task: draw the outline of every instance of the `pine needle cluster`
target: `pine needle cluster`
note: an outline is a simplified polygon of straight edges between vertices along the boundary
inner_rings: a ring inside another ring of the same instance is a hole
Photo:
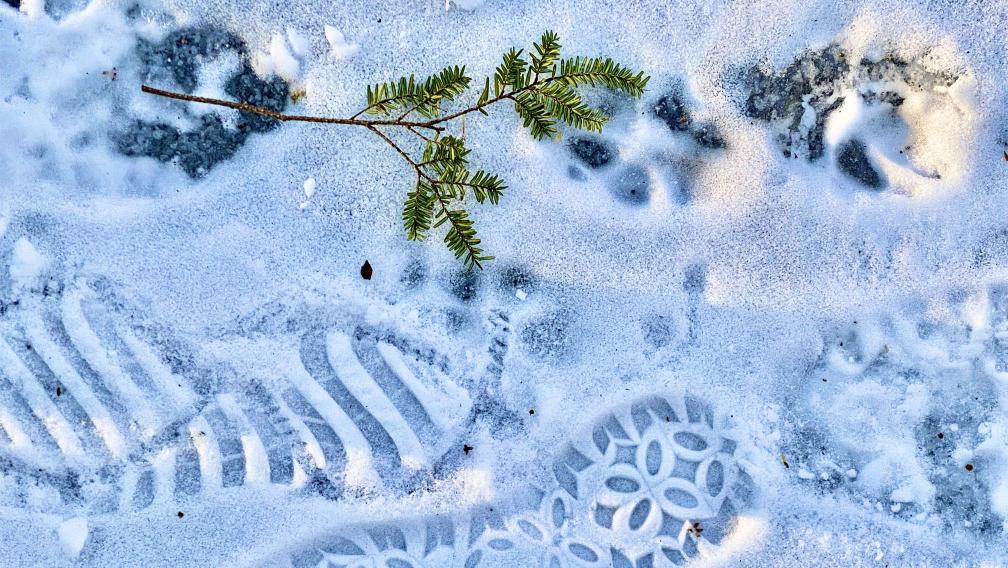
[[[318,122],[366,127],[398,152],[412,167],[416,175],[413,191],[408,191],[402,214],[403,224],[408,240],[424,241],[435,230],[445,226],[444,243],[469,271],[494,258],[485,253],[466,205],[470,202],[498,204],[507,186],[497,174],[470,167],[464,136],[449,134],[447,124],[475,111],[487,115],[486,107],[509,100],[522,124],[536,140],[559,139],[559,123],[584,131],[600,132],[608,119],[603,112],[587,104],[576,89],[583,87],[603,87],[640,98],[650,78],[604,57],[580,57],[561,59],[561,45],[557,34],[547,30],[529,52],[513,48],[504,54],[492,77],[486,77],[476,104],[445,114],[443,109],[469,90],[472,82],[464,66],[451,66],[421,81],[411,76],[367,86],[367,106],[351,118],[339,118],[286,115],[244,103],[199,97],[143,86],[144,91],[166,97],[218,105],[264,115],[276,120]],[[385,132],[393,127],[415,136],[418,148],[411,152]],[[360,118],[364,114],[375,118]]]

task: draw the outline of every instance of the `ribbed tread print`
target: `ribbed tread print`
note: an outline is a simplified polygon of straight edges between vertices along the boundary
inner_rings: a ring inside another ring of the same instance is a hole
[[[278,376],[242,376],[146,321],[103,279],[67,281],[61,289],[26,295],[2,310],[0,325],[0,505],[33,511],[98,515],[209,498],[216,492],[244,487],[273,486],[338,498],[349,490],[402,489],[431,478],[433,467],[460,434],[472,408],[466,391],[448,379],[430,346],[417,346],[390,330],[371,328],[345,320],[315,321],[291,334],[296,345],[286,371]],[[45,491],[51,499],[26,499],[27,491]]]

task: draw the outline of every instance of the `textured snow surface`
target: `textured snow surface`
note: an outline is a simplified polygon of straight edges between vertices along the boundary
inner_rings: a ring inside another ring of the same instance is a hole
[[[0,566],[672,566],[1005,566],[1008,507],[1008,144],[1005,4],[890,1],[664,2],[441,0],[345,2],[32,0],[0,8]],[[545,28],[556,30],[569,55],[607,55],[653,76],[642,101],[592,92],[613,119],[601,135],[571,134],[558,143],[533,141],[506,107],[465,122],[473,161],[504,175],[509,188],[499,206],[472,209],[485,246],[497,258],[481,273],[466,276],[440,242],[405,242],[399,216],[411,174],[395,153],[367,131],[269,120],[140,93],[140,84],[248,101],[299,114],[349,116],[361,109],[367,84],[463,63],[476,79],[488,75],[509,46],[529,47]],[[369,281],[359,277],[366,259],[375,269]]]

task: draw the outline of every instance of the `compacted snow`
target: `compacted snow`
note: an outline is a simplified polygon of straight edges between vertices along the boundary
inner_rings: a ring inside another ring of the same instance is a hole
[[[999,566],[1008,561],[1004,525],[1008,511],[1008,139],[1005,4],[883,1],[673,2],[425,1],[353,2],[10,0],[0,5],[0,560],[3,566],[654,566]],[[503,104],[465,121],[473,162],[502,174],[509,186],[500,205],[472,208],[492,263],[468,276],[439,241],[406,242],[400,210],[413,176],[394,151],[364,129],[289,123],[141,94],[140,84],[242,101],[301,114],[351,116],[364,104],[366,85],[463,63],[479,85],[510,46],[529,47],[546,28],[558,32],[567,55],[608,55],[652,77],[641,101],[592,90],[588,97],[613,117],[601,136],[566,132],[560,142],[535,142]]]

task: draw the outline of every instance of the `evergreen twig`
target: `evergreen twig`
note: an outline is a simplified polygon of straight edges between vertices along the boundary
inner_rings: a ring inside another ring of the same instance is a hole
[[[530,63],[523,58],[523,50],[513,49],[508,51],[492,77],[485,78],[479,99],[472,105],[442,116],[442,105],[451,102],[468,90],[471,80],[463,66],[448,67],[420,82],[412,75],[394,81],[367,86],[367,106],[349,118],[284,114],[261,106],[170,91],[142,85],[142,92],[173,99],[221,106],[282,121],[321,123],[364,127],[396,151],[413,169],[416,175],[415,189],[407,193],[402,218],[408,240],[423,241],[433,229],[448,224],[444,243],[469,271],[494,258],[483,251],[472,220],[464,206],[468,194],[480,203],[498,204],[506,187],[499,176],[482,170],[470,172],[467,158],[470,152],[463,139],[446,133],[449,122],[475,112],[487,114],[486,107],[502,101],[511,101],[522,124],[537,140],[559,137],[557,123],[562,122],[576,129],[600,132],[608,117],[603,112],[584,103],[576,88],[601,86],[637,97],[642,96],[649,79],[643,72],[636,73],[606,57],[560,59],[561,46],[557,34],[547,30],[529,53]],[[383,131],[384,127],[405,129],[423,142],[422,157],[416,158]],[[423,119],[409,119],[415,112]]]

